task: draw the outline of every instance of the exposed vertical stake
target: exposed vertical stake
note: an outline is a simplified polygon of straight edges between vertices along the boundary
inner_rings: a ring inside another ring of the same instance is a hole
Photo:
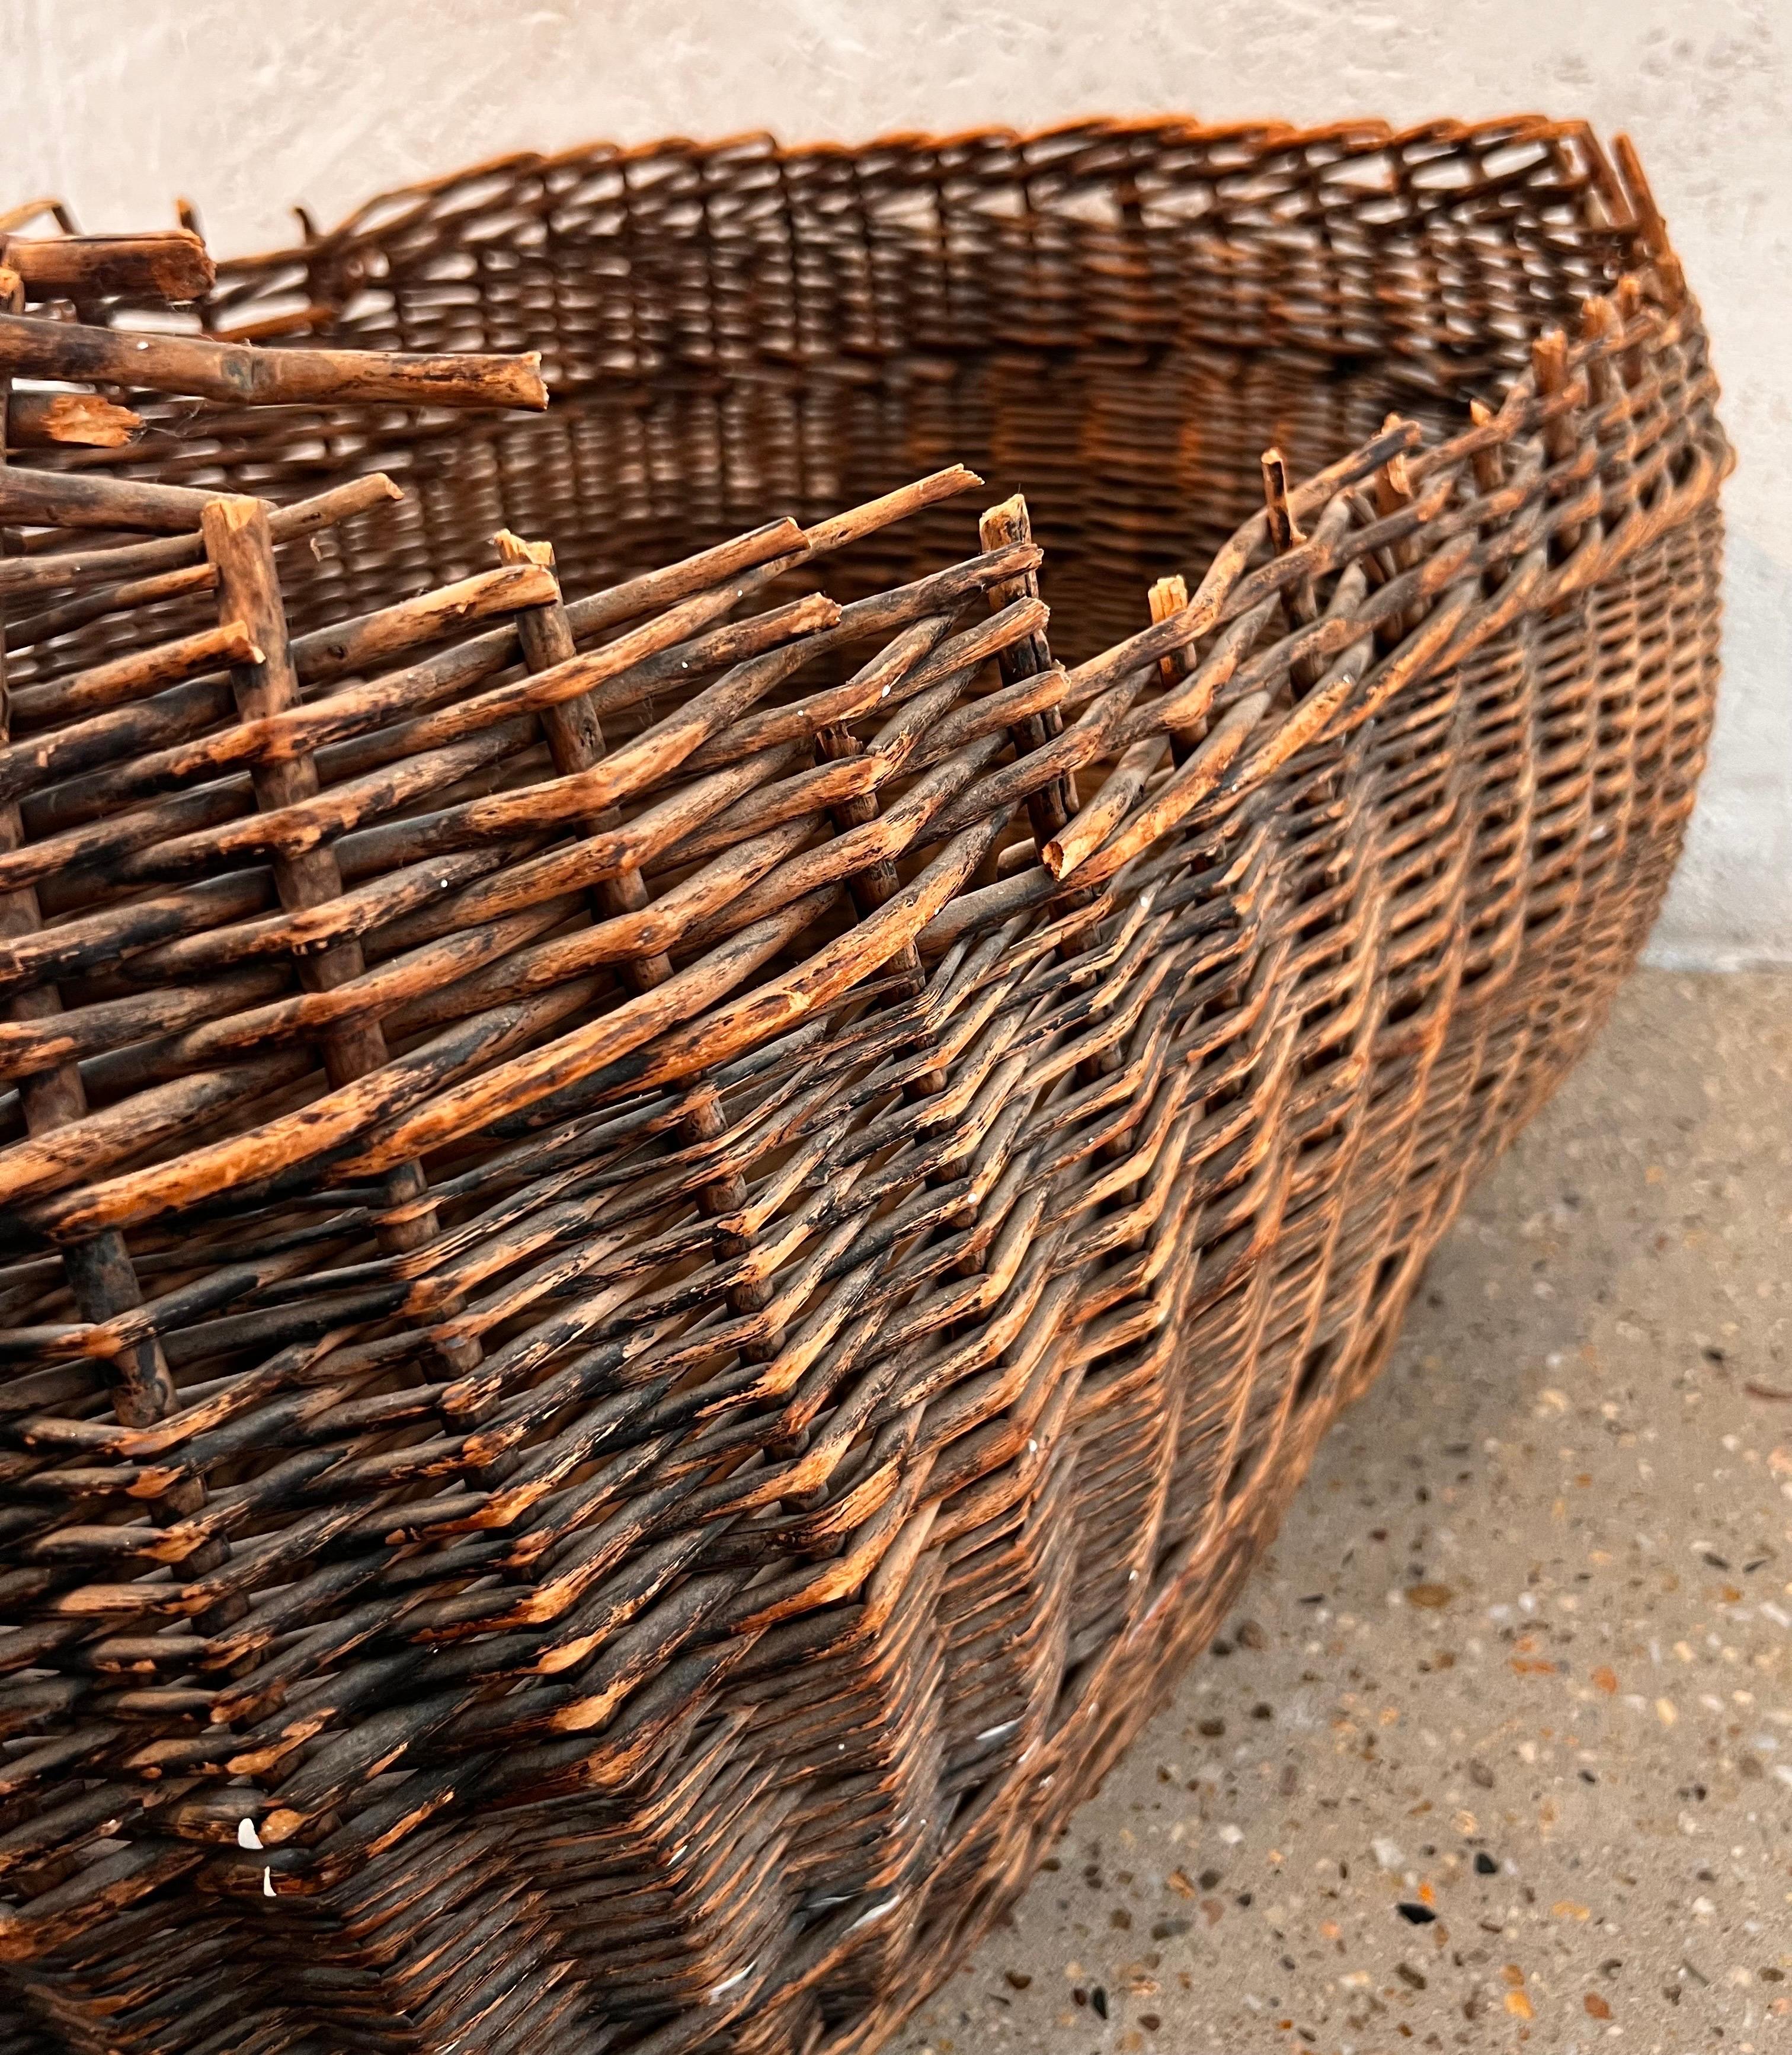
[[[263,719],[297,706],[300,698],[266,503],[255,499],[223,495],[204,509],[201,525],[207,555],[216,571],[219,619],[242,622],[259,653],[259,659],[233,665],[230,680],[239,715],[246,721]],[[413,1205],[426,1189],[422,1166],[412,1161],[398,1166],[384,1177],[385,1202],[399,1217],[380,1221],[376,1232],[381,1248],[393,1253],[415,1250],[437,1231],[433,1209]],[[306,910],[340,896],[343,888],[337,858],[327,846],[273,858],[272,867],[281,904],[289,910]],[[377,1021],[363,1020],[328,1028],[318,1038],[330,1082],[338,1087],[383,1067],[388,1058],[385,1033]],[[314,760],[307,754],[252,766],[251,779],[259,807],[275,811],[314,797],[320,788]],[[349,940],[297,960],[297,972],[305,990],[331,992],[363,973],[364,960],[359,941]],[[447,1343],[443,1354],[456,1368],[470,1368],[478,1355],[466,1342]]]
[[[77,1311],[87,1321],[104,1323],[143,1305],[142,1294],[121,1231],[108,1229],[88,1240],[64,1248],[64,1266]],[[126,1426],[148,1426],[174,1410],[176,1393],[160,1342],[152,1335],[101,1363],[118,1420]],[[22,1079],[18,1091],[27,1128],[34,1135],[84,1118],[89,1108],[79,1066],[71,1061]],[[0,894],[0,939],[29,933],[42,925],[37,893],[27,888]],[[17,1020],[41,1018],[61,1011],[60,992],[46,983],[0,1004],[0,1017]],[[203,1488],[184,1482],[156,1502],[157,1512],[177,1515],[192,1509],[203,1500]],[[15,802],[0,807],[0,850],[21,847],[25,836],[19,808]],[[0,311],[16,311],[24,305],[25,286],[15,272],[0,266]],[[10,738],[10,724],[3,633],[0,632],[0,747]],[[10,377],[0,368],[0,421],[4,419],[11,389]]]
[[[1289,507],[1286,465],[1279,448],[1273,446],[1263,452],[1260,460],[1271,540],[1278,556],[1303,546],[1307,538]],[[1312,578],[1304,575],[1283,592],[1283,604],[1291,627],[1297,629],[1312,624],[1320,611]],[[1293,686],[1303,693],[1317,683],[1325,668],[1324,659],[1308,656],[1300,658],[1290,669]]]
[[[1186,582],[1182,574],[1174,574],[1155,582],[1148,590],[1150,617],[1154,625],[1172,617],[1190,604]],[[1174,693],[1198,667],[1194,646],[1186,645],[1159,659],[1159,673],[1166,693]],[[1170,728],[1169,739],[1173,763],[1178,767],[1189,759],[1208,732],[1209,722],[1205,713],[1185,727]]]
[[[1074,776],[1066,773],[1054,779],[1026,802],[1036,850],[1040,850],[1065,825],[1078,804]],[[985,551],[1032,541],[1030,518],[1024,496],[1018,494],[985,512],[980,520],[980,539]],[[1005,685],[1050,669],[1052,660],[1045,632],[1040,629],[999,653],[997,666]],[[1025,753],[1062,732],[1062,715],[1053,708],[1042,714],[1029,715],[1012,731],[1016,751]],[[987,597],[992,613],[1020,598],[1039,597],[1037,573],[1028,571],[991,586]]]
[[[1545,452],[1552,467],[1569,462],[1578,451],[1578,438],[1569,414],[1573,403],[1567,362],[1568,345],[1565,332],[1557,327],[1534,339],[1530,347],[1531,362],[1539,399],[1545,402],[1564,401],[1550,410],[1541,427]],[[1555,538],[1556,553],[1561,560],[1573,554],[1585,532],[1581,524],[1570,522],[1557,530]]]
[[[1403,451],[1390,458],[1375,475],[1374,501],[1377,516],[1385,519],[1410,507],[1415,496],[1407,456]],[[1417,606],[1406,609],[1377,624],[1376,645],[1385,650],[1396,646],[1421,617]],[[1388,555],[1397,574],[1414,568],[1420,560],[1420,546],[1415,536],[1409,535],[1389,545]],[[1383,431],[1399,426],[1403,417],[1391,412],[1383,420]]]
[[[590,767],[604,756],[606,747],[602,727],[588,694],[543,708],[539,716],[557,773],[566,776]],[[525,661],[532,672],[547,669],[578,653],[563,602],[557,600],[519,611],[516,620]],[[631,863],[591,888],[593,909],[600,919],[641,910],[649,903],[649,890],[637,866]],[[687,1145],[713,1142],[726,1126],[717,1094],[699,1075],[689,1089],[680,1134]],[[696,1196],[700,1209],[712,1216],[742,1209],[748,1195],[744,1177],[731,1169],[701,1187]],[[529,541],[503,530],[493,538],[497,554],[505,564],[532,563],[552,571],[555,566],[554,547],[546,541]],[[634,959],[622,966],[622,980],[637,993],[657,988],[673,975],[672,960],[664,952]],[[729,1293],[736,1311],[756,1311],[770,1298],[770,1286],[742,1284]],[[612,808],[581,823],[587,834],[602,833],[621,822],[620,810]],[[731,1256],[746,1253],[735,1236],[720,1239],[720,1253]]]

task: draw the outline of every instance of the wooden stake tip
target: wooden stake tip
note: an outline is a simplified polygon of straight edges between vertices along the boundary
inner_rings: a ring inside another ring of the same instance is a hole
[[[555,558],[552,542],[545,540],[531,541],[507,529],[501,530],[493,537],[493,546],[501,562],[507,565],[533,565],[551,571],[555,568]]]

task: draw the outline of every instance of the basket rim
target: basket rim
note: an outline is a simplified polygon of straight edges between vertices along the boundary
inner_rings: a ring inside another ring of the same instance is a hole
[[[1633,151],[1620,172],[1588,119],[1533,112],[1473,119],[1442,115],[1399,127],[1380,116],[1356,116],[1303,125],[1274,116],[1210,124],[1183,114],[1086,115],[1038,126],[973,125],[959,130],[891,129],[857,141],[827,137],[789,144],[769,128],[748,128],[707,140],[671,135],[630,144],[594,136],[555,152],[523,150],[498,154],[410,184],[385,187],[354,206],[329,230],[315,231],[302,207],[294,207],[308,231],[297,244],[276,245],[216,259],[219,283],[282,265],[306,265],[378,243],[429,217],[437,203],[462,190],[506,174],[549,176],[557,172],[601,164],[623,169],[673,158],[717,163],[742,157],[760,158],[782,168],[877,156],[936,158],[955,152],[1044,151],[1055,145],[1139,140],[1162,145],[1251,144],[1261,148],[1337,148],[1337,162],[1433,145],[1446,150],[1479,137],[1490,148],[1522,142],[1566,142],[1586,150],[1593,183],[1612,217],[1606,227],[1644,239],[1659,217],[1648,195],[1635,190]]]

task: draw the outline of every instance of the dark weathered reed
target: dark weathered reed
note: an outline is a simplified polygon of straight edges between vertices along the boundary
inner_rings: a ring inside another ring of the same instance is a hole
[[[791,152],[760,140],[513,159],[384,200],[300,250],[214,268],[194,237],[0,239],[0,388],[14,467],[0,471],[6,694],[0,790],[0,2045],[167,2054],[841,2054],[874,2046],[1000,1911],[1224,1610],[1336,1410],[1372,1376],[1463,1188],[1583,1047],[1653,918],[1691,807],[1715,686],[1721,435],[1701,323],[1628,146],[1616,172],[1584,126],[1530,119],[1410,131],[1107,124]],[[193,333],[132,334],[131,306],[188,304]]]

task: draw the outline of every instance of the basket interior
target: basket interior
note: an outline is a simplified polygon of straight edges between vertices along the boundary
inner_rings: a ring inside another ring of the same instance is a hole
[[[382,468],[412,490],[406,503],[338,529],[290,574],[286,598],[295,629],[320,626],[488,566],[496,528],[551,539],[570,596],[677,558],[780,513],[809,521],[953,461],[977,469],[995,498],[1027,493],[1059,657],[1076,662],[1140,626],[1150,582],[1174,570],[1197,579],[1217,546],[1261,504],[1258,456],[1275,443],[1297,479],[1361,444],[1395,410],[1439,434],[1461,428],[1469,396],[1496,396],[1526,362],[1528,342],[1619,276],[1634,231],[1598,145],[1582,126],[1520,118],[1472,128],[1445,124],[1395,136],[1376,123],[1311,132],[1115,125],[791,152],[763,140],[518,159],[377,201],[307,248],[224,265],[207,323],[262,341],[416,350],[540,350],[554,406],[527,419],[148,403],[154,430],[130,456],[138,474],[293,498],[342,475]],[[855,553],[845,583],[868,591],[963,554],[967,515],[949,505]],[[148,608],[32,649],[16,676],[46,676],[190,625],[177,609]]]

